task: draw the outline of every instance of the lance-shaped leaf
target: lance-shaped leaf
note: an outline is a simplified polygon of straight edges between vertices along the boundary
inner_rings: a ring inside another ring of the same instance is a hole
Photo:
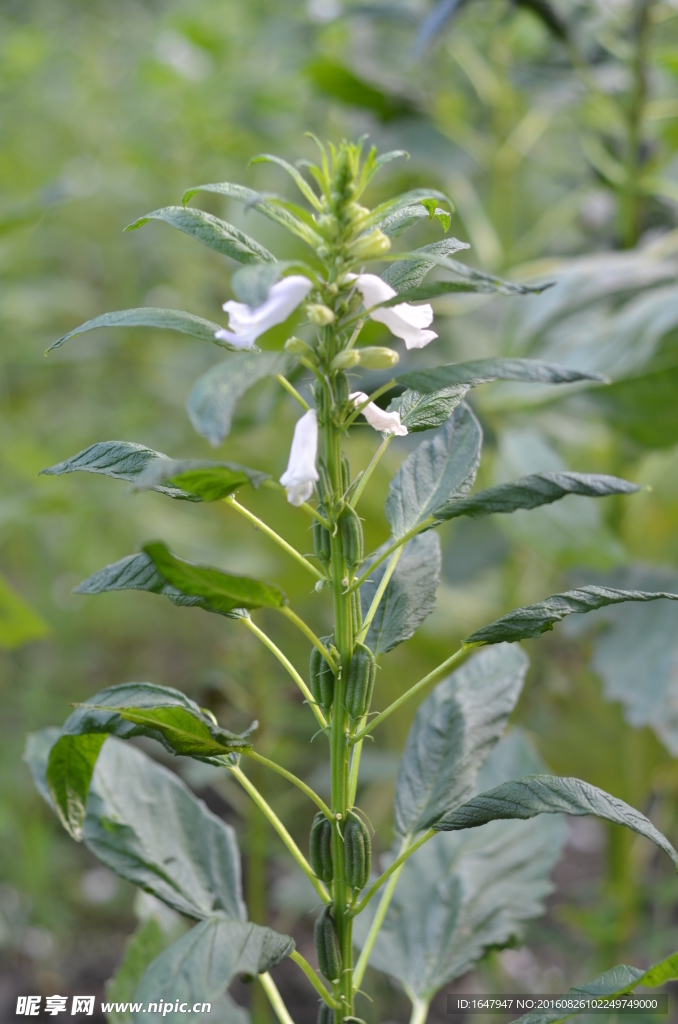
[[[377,227],[384,229],[384,223],[402,211],[410,207],[419,205],[426,210],[427,216],[431,219],[438,214],[436,203],[437,200],[445,202],[454,210],[454,205],[449,197],[444,193],[435,189],[426,189],[421,188],[411,190],[381,204],[375,208],[364,223],[364,232]]]
[[[270,475],[235,463],[204,460],[167,460],[151,462],[136,481],[135,490],[149,489],[158,490],[166,489],[161,486],[168,485],[181,493],[187,493],[192,500],[200,500],[209,502],[219,500],[231,494],[240,487],[249,484],[257,489]]]
[[[283,353],[240,353],[215,366],[196,382],[187,401],[188,415],[195,430],[216,448],[228,434],[238,401],[247,390],[262,379],[280,374],[287,375],[294,367],[297,361],[294,357]]]
[[[182,202],[184,206],[199,192],[216,193],[244,204],[249,208],[255,209],[273,221],[286,228],[312,246],[320,245],[323,240],[321,235],[314,229],[312,220],[307,212],[294,204],[276,197],[264,196],[253,190],[242,185],[225,182],[206,184],[188,189],[183,195]]]
[[[576,816],[591,815],[624,826],[649,839],[667,854],[678,868],[678,853],[669,842],[644,815],[623,801],[579,779],[545,775],[531,775],[519,780],[509,782],[474,797],[430,825],[438,831],[454,831],[477,827],[496,820],[532,818],[540,814],[565,813]]]
[[[134,884],[151,893],[177,911],[199,921],[219,910],[232,919],[244,921],[247,916],[242,897],[240,859],[235,832],[196,798],[177,776],[131,745],[109,737],[104,746],[96,766],[87,803],[87,813],[83,828],[83,842],[104,864]]]
[[[238,735],[221,728],[191,700],[179,691],[146,683],[131,683],[105,689],[75,710],[65,722],[60,734],[49,751],[46,782],[54,807],[64,826],[74,838],[81,839],[87,796],[94,767],[106,736],[112,734],[124,739],[142,735],[158,741],[172,754],[189,756],[219,765],[235,751],[251,746],[249,733]]]
[[[203,598],[217,611],[227,614],[237,609],[280,608],[288,602],[284,593],[278,586],[243,575],[228,574],[215,568],[199,565],[183,560],[172,554],[162,542],[155,542],[144,546],[144,551],[151,559],[157,570],[166,581],[186,596]]]
[[[431,220],[430,214],[427,208],[420,203],[399,208],[386,215],[379,226],[380,230],[390,238],[397,237],[422,220]],[[437,207],[434,214],[435,218],[442,224],[444,230],[448,230],[451,220],[449,212],[441,208]]]
[[[607,606],[631,601],[644,602],[662,599],[678,600],[678,594],[663,592],[628,591],[594,586],[586,586],[581,588],[552,596],[538,603],[514,610],[494,622],[476,631],[464,641],[468,644],[492,644],[506,641],[511,643],[521,639],[540,636],[544,632],[552,629],[554,624],[572,613],[581,614]]]
[[[454,292],[497,293],[507,295],[517,295],[540,294],[552,284],[529,286],[507,281],[492,275],[486,274],[458,261],[452,259],[447,255],[430,252],[429,261],[457,275],[457,280],[449,281],[438,281],[428,285],[422,285],[408,289],[403,288],[399,289],[400,301],[413,301],[430,298]],[[388,300],[384,305],[394,305],[398,300]]]
[[[566,1007],[568,1001],[575,1006],[581,999],[583,1008],[567,1010],[564,1014],[562,1010],[550,1011],[535,1010],[522,1016],[513,1024],[561,1024],[575,1016],[592,1011],[587,1010],[585,1000],[611,999],[631,992],[639,986],[655,988],[678,978],[678,953],[674,953],[665,959],[655,964],[645,971],[628,965],[618,965],[600,975],[591,981],[571,989],[561,999]],[[643,1010],[638,1010],[639,1015]]]
[[[125,229],[129,231],[137,229],[154,220],[162,221],[195,238],[210,248],[243,264],[256,263],[275,263],[276,259],[267,249],[236,227],[210,214],[200,210],[176,206],[170,206],[152,212],[140,218]]]
[[[499,380],[508,380],[554,384],[570,383],[588,380],[604,382],[605,378],[598,374],[581,371],[562,366],[529,359],[507,358],[490,358],[476,360],[406,373],[396,378],[397,382],[422,393],[428,394],[453,385],[464,384],[470,387]]]
[[[375,655],[389,651],[401,642],[410,638],[421,623],[433,609],[441,570],[441,556],[440,543],[437,534],[431,532],[412,538],[404,548],[370,625],[365,641]],[[360,597],[363,616],[367,614],[388,565],[388,560],[379,566],[360,589]]]
[[[207,341],[222,347],[231,348],[227,344],[216,339],[215,333],[221,330],[222,326],[184,311],[161,308],[145,307],[111,312],[97,317],[86,322],[55,341],[47,350],[48,352],[61,346],[72,337],[103,327],[137,327],[142,326],[176,331],[203,341]]]
[[[519,509],[529,509],[551,503],[571,494],[593,497],[602,497],[617,494],[628,494],[637,492],[640,488],[631,482],[613,476],[567,472],[544,472],[529,475],[511,483],[507,483],[492,487],[460,500],[447,508],[444,518],[449,519],[464,516],[480,518],[493,513],[510,513]]]
[[[291,953],[295,944],[291,937],[252,923],[229,920],[220,915],[213,915],[192,929],[166,950],[148,967],[142,978],[135,995],[135,1002],[143,1004],[144,1010],[135,1013],[133,1020],[146,1024],[164,1021],[163,1010],[147,1011],[148,1003],[158,1005],[160,997],[168,1004],[185,1003],[191,1008],[196,1004],[215,1003],[238,974],[254,975],[268,971]],[[198,1020],[200,1015],[189,1011],[181,1016],[186,1021]]]
[[[160,573],[149,555],[144,552],[127,556],[97,571],[74,589],[74,594],[93,595],[111,591],[128,590],[138,590],[166,596],[173,604],[182,607],[196,607],[231,618],[239,618],[242,613],[238,610],[227,612],[213,605],[205,597],[189,596],[170,584]]]
[[[468,406],[460,404],[435,437],[424,442],[404,460],[392,480],[385,507],[385,514],[391,526],[393,536],[397,539],[457,498],[465,497],[473,484],[479,463],[482,441],[482,431],[480,425]]]
[[[479,832],[441,834],[417,851],[405,864],[369,962],[404,986],[409,998],[428,1002],[437,990],[466,973],[491,947],[501,946],[524,931],[525,922],[544,913],[543,900],[553,888],[549,877],[567,836],[562,820],[537,818],[527,822],[496,822]],[[526,771],[543,771],[543,765],[519,729],[514,731],[495,748],[479,775],[483,785],[496,785]],[[358,944],[363,943],[376,908],[374,900],[354,924]],[[399,851],[396,846],[389,860]]]
[[[506,645],[476,655],[437,686],[419,708],[407,738],[396,785],[395,807],[396,827],[401,834],[415,833],[430,827],[469,796],[475,785],[478,771],[504,732],[508,719],[520,695],[529,661],[521,649]]]
[[[437,264],[430,258],[431,254],[438,256],[447,256],[455,252],[469,248],[468,243],[462,242],[455,238],[448,238],[414,250],[404,259],[400,259],[389,266],[381,275],[382,279],[398,292],[403,292],[420,286],[428,273]],[[420,205],[417,209],[426,211]]]
[[[80,471],[104,475],[113,478],[136,483],[152,466],[161,468],[172,461],[165,455],[137,443],[117,441],[107,441],[95,443],[72,457],[41,471],[39,475],[60,475]],[[173,486],[165,486],[158,484],[152,488],[175,499],[194,501],[202,500],[197,495]]]
[[[454,385],[429,394],[422,394],[409,389],[400,396],[390,402],[387,412],[398,411],[401,421],[407,428],[410,433],[437,428],[447,421],[456,407],[460,404],[469,389],[467,385]]]

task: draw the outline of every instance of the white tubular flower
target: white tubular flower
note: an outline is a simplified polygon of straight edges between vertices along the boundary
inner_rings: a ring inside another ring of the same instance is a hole
[[[430,303],[416,306],[409,303],[400,303],[394,306],[372,310],[368,315],[372,320],[383,323],[393,335],[405,341],[407,349],[422,348],[439,336],[434,332],[426,329],[433,321],[433,311]],[[361,293],[365,307],[369,308],[396,296],[397,292],[379,277],[371,274],[347,275],[347,279],[355,281],[357,289]]]
[[[374,403],[370,403],[360,410],[362,414],[370,425],[376,430],[386,434],[392,434],[398,436],[404,436],[408,434],[407,427],[401,423],[400,415],[397,411],[393,412],[386,412]],[[349,395],[355,409],[367,400],[368,396],[361,392],[356,392]]]
[[[298,507],[309,499],[313,491],[313,485],[320,478],[316,466],[318,442],[318,424],[316,410],[310,409],[296,422],[287,469],[280,479],[280,483],[286,488],[288,502]]]
[[[226,342],[233,347],[243,349],[251,349],[258,337],[274,326],[284,322],[306,297],[312,287],[312,282],[303,275],[292,275],[282,279],[272,286],[265,302],[255,308],[232,300],[223,303],[223,310],[229,314],[229,328],[215,332],[215,338]]]

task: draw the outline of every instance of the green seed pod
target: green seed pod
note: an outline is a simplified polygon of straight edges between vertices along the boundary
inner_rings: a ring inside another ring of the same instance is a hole
[[[329,711],[333,703],[335,679],[329,664],[317,648],[313,646],[310,658],[310,687],[313,698],[324,712]],[[325,646],[331,645],[334,641],[334,636],[320,638]]]
[[[351,812],[346,821],[344,827],[345,877],[349,886],[353,889],[363,889],[369,877],[371,865],[371,840],[367,826],[359,816]]]
[[[318,520],[314,519],[312,528],[313,534],[314,551],[316,555],[326,568],[331,559],[331,538],[329,532]],[[317,510],[322,516],[326,517],[326,511],[324,506],[319,503]]]
[[[372,653],[364,644],[356,643],[348,673],[348,678],[345,697],[345,706],[350,718],[355,719],[363,717],[368,711],[371,701],[376,672],[376,662]]]
[[[336,374],[334,379],[333,388],[335,404],[338,408],[342,408],[348,400],[349,387],[348,386],[348,381],[343,371]]]
[[[332,843],[332,824],[320,810],[315,816],[309,837],[309,860],[314,874],[329,886],[333,880]]]
[[[330,477],[325,463],[323,459],[319,458],[317,463],[319,479],[316,483],[316,491],[320,503],[325,504],[332,494],[332,489]]]
[[[322,1000],[321,1000],[318,1011],[317,1024],[335,1024],[335,1011]]]
[[[344,495],[351,484],[351,471],[350,462],[346,453],[342,451],[341,454],[341,468],[342,488]]]
[[[354,509],[347,505],[342,510],[339,520],[339,525],[342,541],[344,558],[348,566],[352,570],[363,561],[363,533],[361,521]]]
[[[351,611],[353,635],[356,636],[360,631],[362,627],[362,612],[359,592],[355,591],[351,594]]]
[[[326,905],[315,923],[315,941],[319,967],[322,974],[330,981],[340,980],[342,973],[342,962],[341,951],[335,923],[330,906]]]

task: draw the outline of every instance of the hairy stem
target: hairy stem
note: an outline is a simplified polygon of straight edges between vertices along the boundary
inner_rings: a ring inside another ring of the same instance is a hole
[[[283,1001],[278,989],[269,973],[265,972],[258,975],[259,982],[263,988],[280,1023],[281,1024],[294,1024],[293,1018],[290,1015]]]
[[[313,885],[324,904],[330,902],[330,898],[324,885],[314,874],[306,859],[290,834],[273,810],[256,788],[238,766],[228,767],[231,772],[269,821],[278,834],[298,865],[307,876]]]
[[[290,959],[294,961],[300,968],[327,1005],[334,1009],[341,1009],[341,1004],[336,1000],[325,986],[307,960],[295,949],[290,955]]]
[[[270,538],[284,550],[299,564],[318,580],[324,580],[324,575],[309,561],[265,523],[243,506],[231,495],[222,500],[235,510]]]
[[[253,623],[249,616],[243,616],[240,620],[275,656],[291,676],[305,697],[318,722],[322,729],[327,729],[327,721],[315,702],[311,691],[299,673],[266,633]]]
[[[281,385],[301,406],[306,411],[308,411],[310,407],[308,404],[290,382],[281,374],[277,374],[276,378]]]
[[[350,505],[355,508],[371,476],[384,453],[392,441],[395,435],[389,434],[383,439],[382,443],[370,462],[362,476],[354,493],[350,501]]]
[[[333,820],[332,812],[317,793],[299,778],[275,762],[259,754],[250,748],[244,748],[242,754],[277,773],[289,781],[308,796],[310,800],[316,804],[329,820]]]
[[[372,621],[382,599],[388,584],[404,549],[401,547],[394,552],[389,565],[384,573],[363,623],[361,630],[358,636],[358,641],[363,642]]]

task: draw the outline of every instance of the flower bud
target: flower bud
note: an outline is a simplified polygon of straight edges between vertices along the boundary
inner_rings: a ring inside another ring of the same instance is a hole
[[[300,339],[292,335],[285,343],[284,350],[292,354],[302,356],[313,356],[315,359],[315,354],[312,348]]]
[[[399,360],[399,356],[397,352],[387,347],[376,347],[366,347],[358,350],[359,360],[360,365],[369,369],[385,369],[395,366]]]
[[[390,250],[391,244],[390,239],[378,228],[377,228],[358,238],[350,247],[351,256],[355,259],[366,259],[377,258]]]
[[[361,361],[361,357],[359,351],[355,349],[350,349],[341,352],[333,359],[330,365],[330,370],[341,370],[350,368],[359,365]]]
[[[323,304],[310,304],[306,306],[306,313],[310,321],[316,326],[321,327],[326,326],[334,322],[335,318],[334,312],[327,306]]]

